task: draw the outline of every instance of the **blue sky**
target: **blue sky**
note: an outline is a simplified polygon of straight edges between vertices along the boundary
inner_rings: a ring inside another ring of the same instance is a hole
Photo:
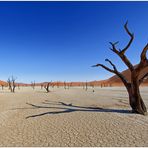
[[[118,47],[122,49],[129,39],[123,27],[123,26],[127,19],[129,22],[129,29],[135,34],[135,38],[131,48],[127,51],[127,55],[131,60],[133,64],[139,63],[139,56],[141,51],[148,41],[148,2],[0,2],[0,78],[2,80],[6,80],[9,76],[13,75],[17,77],[17,81],[25,82],[29,83],[34,80],[37,82],[54,80],[53,81],[59,80],[64,81],[84,81],[97,80],[109,78],[112,74],[100,68],[93,68],[90,66],[99,63],[107,64],[103,59],[108,58],[114,62],[120,71],[126,69],[126,67],[115,54],[109,50],[109,41],[120,41]]]

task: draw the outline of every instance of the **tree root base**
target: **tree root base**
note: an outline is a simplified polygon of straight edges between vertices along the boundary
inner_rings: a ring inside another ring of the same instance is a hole
[[[131,110],[131,113],[134,113],[146,116],[148,115],[148,112],[139,112],[135,110]]]

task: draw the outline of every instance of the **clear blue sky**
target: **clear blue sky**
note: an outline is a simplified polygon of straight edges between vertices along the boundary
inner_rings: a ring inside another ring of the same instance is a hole
[[[135,64],[139,62],[139,54],[148,41],[148,2],[0,2],[0,79],[5,80],[12,75],[18,77],[18,81],[25,82],[29,82],[34,80],[38,82],[43,81],[58,80],[74,81],[99,80],[108,78],[113,75],[101,68],[93,68],[90,66],[99,63],[105,63],[104,59],[108,58],[115,63],[120,71],[126,69],[126,66],[120,62],[119,58],[109,50],[109,41],[120,41],[118,46],[122,48],[125,45],[129,38],[124,29],[122,28],[127,19],[129,22],[129,29],[135,33],[135,39],[130,49],[128,50],[127,55],[131,60]]]

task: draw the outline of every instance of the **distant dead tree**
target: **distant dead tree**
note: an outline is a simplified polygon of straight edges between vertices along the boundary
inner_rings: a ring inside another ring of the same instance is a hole
[[[125,78],[123,74],[119,72],[114,64],[108,59],[104,60],[110,63],[109,64],[114,68],[112,69],[111,69],[106,66],[102,64],[97,64],[92,67],[96,67],[100,66],[108,71],[117,75],[121,80],[125,86],[127,90],[129,97],[129,102],[133,112],[136,113],[143,114],[141,115],[146,115],[147,113],[147,109],[144,103],[140,94],[140,90],[139,88],[141,84],[148,76],[148,72],[143,76],[141,78],[139,77],[142,70],[148,67],[148,63],[147,54],[146,56],[148,49],[148,44],[146,44],[146,45],[143,49],[140,56],[140,63],[135,66],[132,64],[125,54],[125,53],[130,46],[134,38],[134,34],[130,32],[127,26],[128,23],[126,22],[124,26],[125,30],[129,36],[130,38],[130,39],[126,46],[122,49],[117,49],[116,46],[118,42],[113,43],[111,42],[110,41],[111,47],[111,51],[112,51],[120,57],[120,58],[126,65],[129,69],[131,73],[131,80],[130,82]]]
[[[8,77],[7,83],[8,81],[8,86],[10,90],[10,91],[14,93],[15,91],[15,86],[16,88],[15,80],[18,78],[14,78],[13,76],[9,78]]]
[[[101,86],[101,89],[103,87],[102,82],[100,86]]]
[[[88,89],[88,82],[86,80],[85,87],[85,91],[89,90]]]
[[[31,86],[34,90],[35,88],[35,81],[31,82]]]
[[[49,87],[51,83],[52,82],[48,82],[45,86],[44,84],[44,88],[46,89],[47,93],[50,92]]]
[[[92,83],[90,86],[92,87],[93,91],[94,92],[95,92],[94,88],[94,84]]]
[[[5,85],[1,84],[1,85],[3,91],[4,86]]]
[[[66,82],[64,80],[64,89],[66,89]]]
[[[70,83],[67,83],[67,89],[71,88],[70,87]]]

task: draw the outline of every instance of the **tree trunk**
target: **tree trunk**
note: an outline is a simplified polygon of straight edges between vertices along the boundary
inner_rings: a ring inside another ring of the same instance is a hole
[[[133,112],[138,113],[144,115],[148,114],[147,113],[147,110],[145,105],[140,94],[139,83],[138,78],[134,76],[132,76],[131,83],[128,87],[126,87],[128,91],[129,97],[129,102]]]

